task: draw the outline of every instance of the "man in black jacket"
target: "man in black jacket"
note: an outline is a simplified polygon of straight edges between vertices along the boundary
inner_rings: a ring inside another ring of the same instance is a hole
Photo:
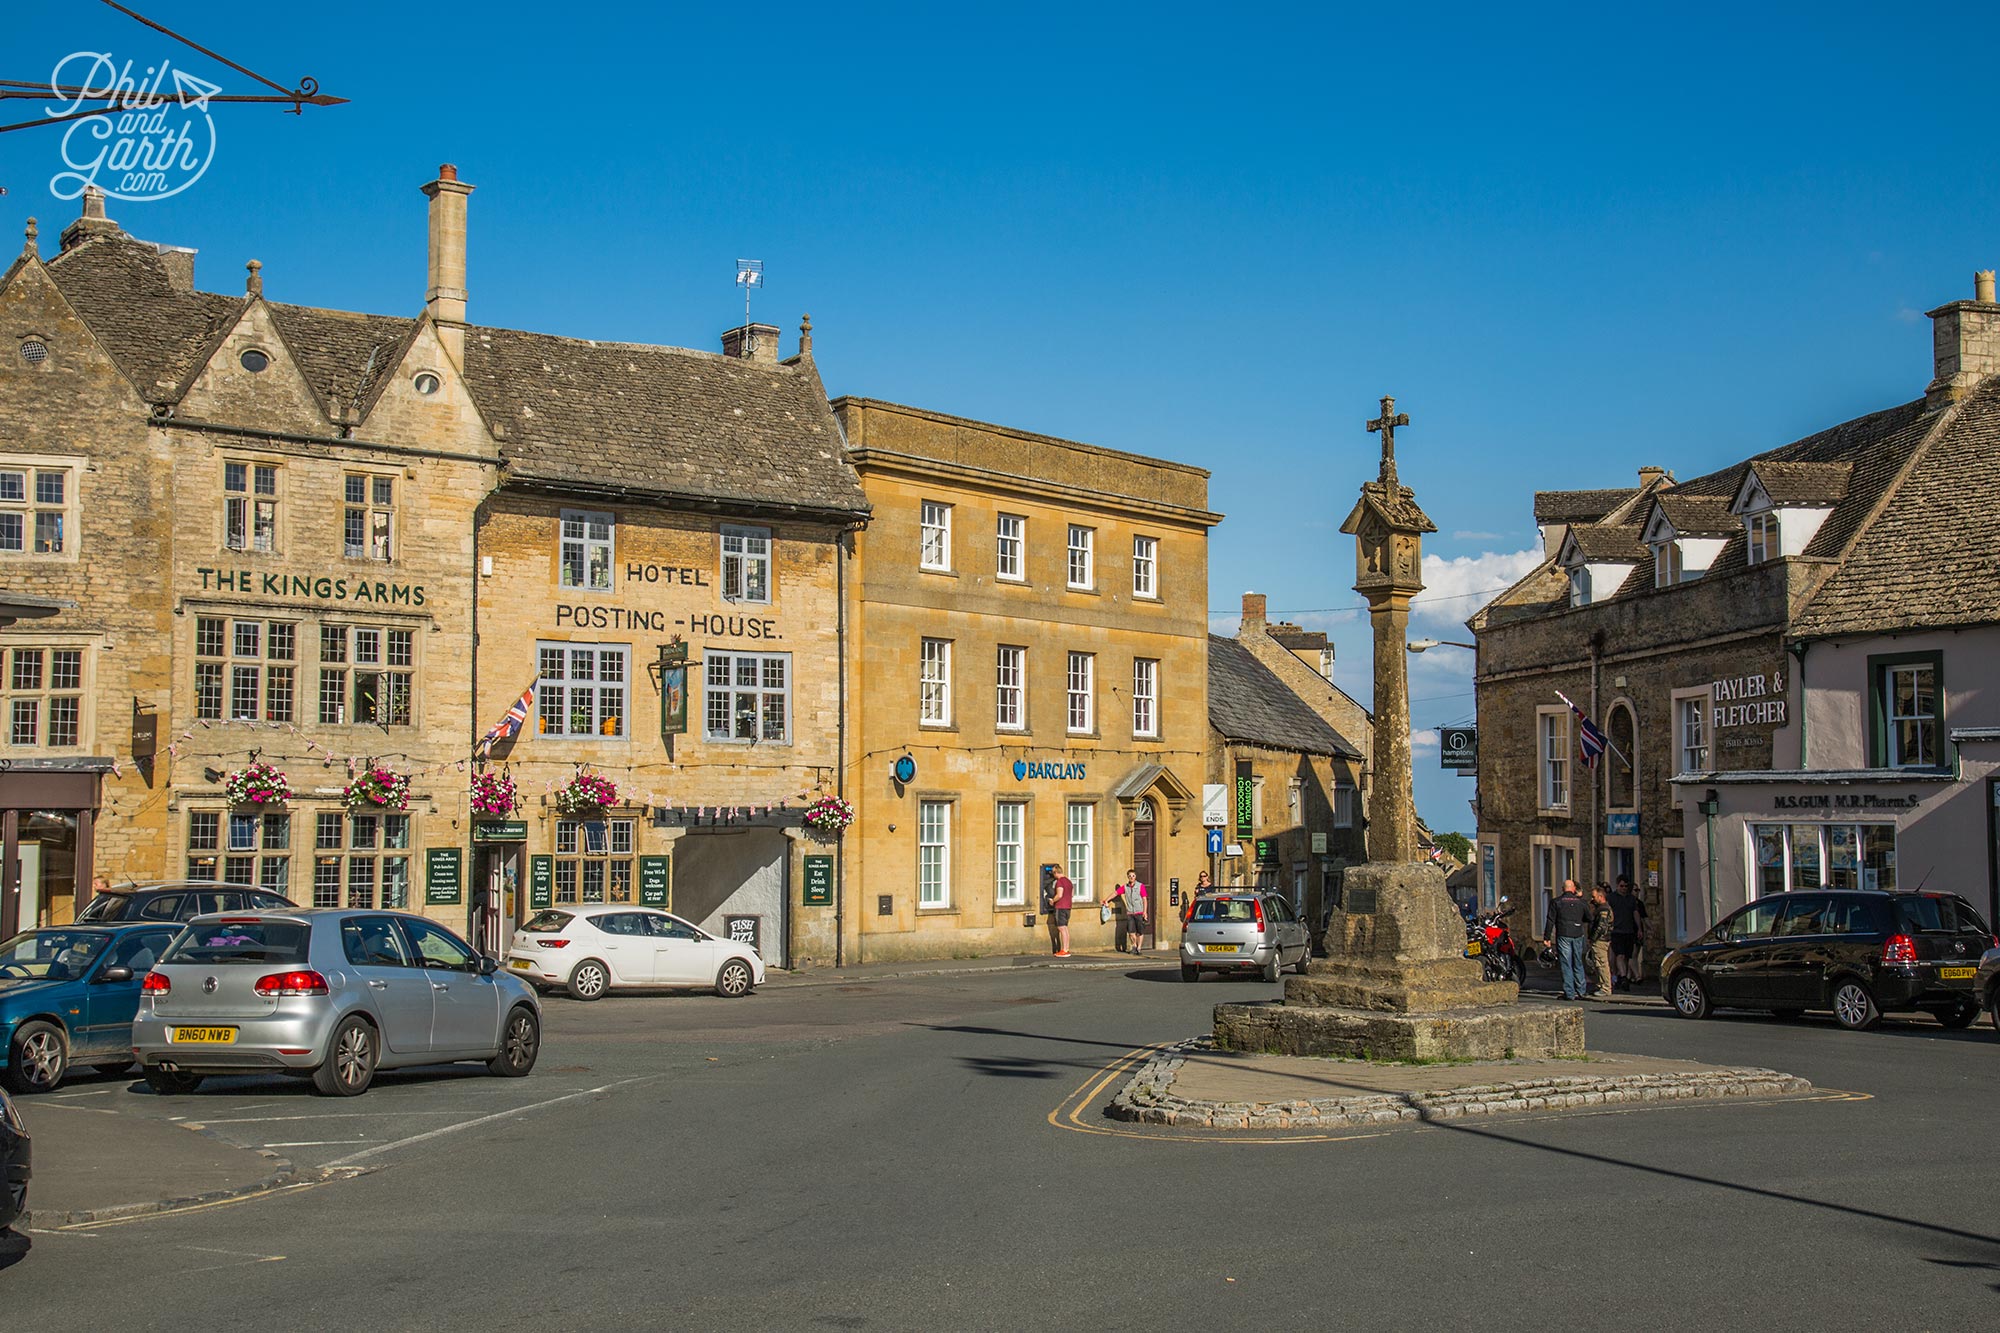
[[[1561,894],[1551,902],[1544,939],[1545,948],[1553,942],[1559,961],[1564,999],[1579,1000],[1585,995],[1584,956],[1588,946],[1588,931],[1592,914],[1591,907],[1580,895],[1574,879],[1564,879]]]

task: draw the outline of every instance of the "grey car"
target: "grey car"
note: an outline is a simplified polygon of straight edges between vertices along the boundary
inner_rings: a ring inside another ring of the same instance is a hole
[[[1310,939],[1306,925],[1293,910],[1288,899],[1276,892],[1247,889],[1206,894],[1196,899],[1185,924],[1180,957],[1182,980],[1198,981],[1204,971],[1257,972],[1267,981],[1275,981],[1286,966],[1305,974],[1310,958]]]
[[[1980,960],[1973,984],[1973,996],[1979,1007],[1984,1010],[1997,1031],[2000,1031],[2000,947],[1986,949]]]
[[[191,1092],[206,1075],[269,1071],[308,1075],[322,1095],[351,1096],[365,1092],[379,1069],[472,1060],[483,1061],[496,1076],[521,1077],[531,1072],[539,1052],[541,1005],[533,990],[434,921],[393,911],[297,908],[198,917],[190,921],[147,976],[132,1031],[133,1053],[156,1094]]]

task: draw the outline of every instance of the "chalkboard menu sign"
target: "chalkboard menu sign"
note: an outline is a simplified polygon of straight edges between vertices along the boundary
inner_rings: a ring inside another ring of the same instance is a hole
[[[641,905],[665,909],[669,905],[670,858],[663,856],[641,856],[639,869]]]
[[[723,917],[724,937],[733,944],[747,945],[761,953],[761,915],[732,915]]]

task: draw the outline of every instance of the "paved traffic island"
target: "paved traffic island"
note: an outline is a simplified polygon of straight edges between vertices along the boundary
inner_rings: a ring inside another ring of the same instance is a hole
[[[1568,1111],[1725,1098],[1769,1098],[1811,1093],[1812,1085],[1804,1078],[1759,1067],[1726,1067],[1632,1055],[1599,1053],[1564,1059],[1540,1058],[1421,1063],[1255,1053],[1220,1049],[1206,1036],[1161,1050],[1139,1069],[1106,1109],[1111,1118],[1137,1123],[1195,1128],[1260,1130],[1361,1128],[1535,1111]]]

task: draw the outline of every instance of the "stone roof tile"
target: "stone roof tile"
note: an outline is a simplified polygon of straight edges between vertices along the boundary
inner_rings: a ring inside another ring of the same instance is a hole
[[[1362,753],[1236,640],[1210,634],[1208,644],[1209,722],[1226,740],[1246,742],[1267,748],[1311,754],[1360,758]]]
[[[1534,496],[1534,517],[1537,524],[1591,522],[1601,519],[1636,494],[1636,488],[1560,491],[1537,491]]]

